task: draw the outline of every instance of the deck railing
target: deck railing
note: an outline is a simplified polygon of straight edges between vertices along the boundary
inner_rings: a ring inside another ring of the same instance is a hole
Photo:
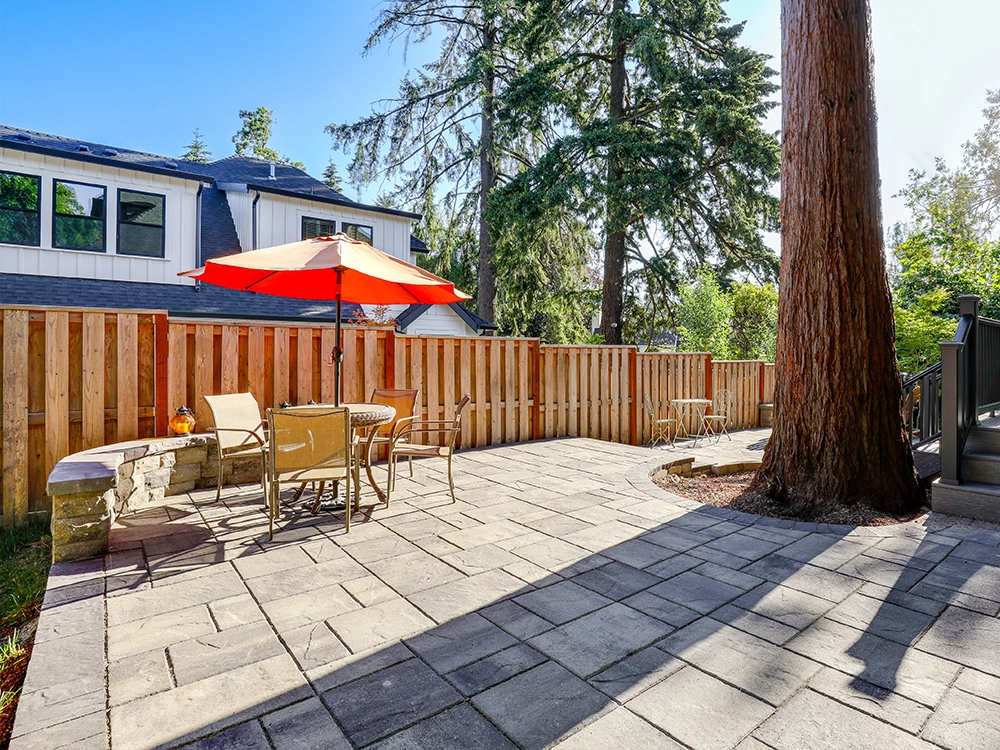
[[[960,296],[960,318],[954,339],[940,344],[942,355],[941,398],[941,483],[954,485],[961,484],[961,459],[970,428],[977,424],[980,413],[1000,407],[1000,322],[979,316],[979,297],[974,295]]]
[[[194,409],[199,431],[212,428],[203,395],[250,391],[263,408],[289,403],[325,402],[333,399],[333,367],[328,364],[334,336],[333,325],[292,325],[274,322],[178,319],[159,311],[0,307],[0,411],[3,523],[21,523],[29,514],[49,510],[45,479],[57,461],[71,453],[113,442],[166,435],[168,419],[181,404]],[[419,411],[424,418],[449,418],[462,394],[470,392],[473,404],[463,420],[462,447],[474,447],[575,435],[625,443],[645,443],[652,428],[641,402],[645,392],[666,408],[673,398],[711,398],[720,387],[733,391],[732,429],[758,425],[758,403],[772,401],[774,366],[763,362],[722,362],[704,353],[641,354],[627,346],[548,346],[535,339],[421,337],[400,335],[388,328],[344,327],[343,401],[365,401],[375,387],[420,388]]]

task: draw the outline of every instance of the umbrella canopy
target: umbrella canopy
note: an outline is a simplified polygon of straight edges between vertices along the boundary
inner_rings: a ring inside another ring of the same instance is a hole
[[[227,288],[301,299],[336,300],[336,345],[333,352],[335,367],[334,394],[335,404],[340,405],[340,379],[343,354],[341,344],[341,302],[377,304],[446,304],[471,299],[470,295],[455,289],[453,284],[420,268],[382,252],[366,243],[352,240],[342,233],[331,237],[310,239],[209,260],[204,267],[178,274]]]
[[[353,240],[339,233],[333,237],[310,239],[209,260],[204,267],[179,274],[224,287],[301,299],[333,300],[339,298],[346,302],[376,304],[445,304],[470,299],[470,295],[455,289],[453,284],[420,268],[378,250],[366,243]]]

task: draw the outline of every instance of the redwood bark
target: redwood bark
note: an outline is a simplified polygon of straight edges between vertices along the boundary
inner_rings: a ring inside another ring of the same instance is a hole
[[[480,168],[479,256],[478,273],[477,315],[491,322],[496,322],[496,301],[497,295],[495,269],[492,260],[494,248],[491,225],[487,217],[487,201],[497,181],[494,160],[494,122],[495,70],[492,63],[492,52],[496,39],[496,32],[491,22],[486,22],[483,35],[484,53],[489,61],[484,71],[481,119]]]
[[[608,151],[607,178],[607,213],[605,223],[606,239],[602,293],[602,314],[600,330],[606,345],[618,345],[622,343],[624,277],[626,262],[626,245],[625,226],[627,219],[626,212],[621,202],[619,184],[622,177],[621,157],[612,143]],[[625,91],[626,71],[625,60],[626,46],[620,18],[626,11],[626,0],[613,0],[612,59],[609,92],[609,120],[612,125],[621,121],[625,108]]]
[[[796,505],[819,506],[864,502],[897,513],[919,507],[923,498],[904,431],[900,405],[901,387],[894,345],[894,326],[883,245],[869,0],[782,0],[782,56],[783,124],[781,183],[782,242],[774,429],[755,483]]]

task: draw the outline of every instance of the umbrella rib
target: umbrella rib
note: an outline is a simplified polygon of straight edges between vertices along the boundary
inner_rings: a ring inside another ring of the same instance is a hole
[[[256,280],[252,283],[244,287],[244,291],[253,291],[252,287],[253,287],[265,281],[272,276],[279,272],[277,271],[272,271],[264,276]]]

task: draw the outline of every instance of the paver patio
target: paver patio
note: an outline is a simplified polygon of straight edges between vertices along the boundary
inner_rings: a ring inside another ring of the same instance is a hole
[[[417,462],[415,479],[401,478],[390,508],[376,507],[370,489],[347,536],[340,515],[289,515],[269,544],[259,487],[228,488],[218,505],[211,489],[127,517],[112,535],[113,552],[103,560],[54,565],[11,748],[31,748],[358,748],[679,748],[992,748],[1000,745],[1000,528],[934,514],[893,527],[856,528],[778,521],[712,508],[668,494],[648,481],[652,466],[685,455],[739,462],[760,454],[768,431],[734,433],[733,440],[660,451],[573,438],[461,452],[455,460],[459,502],[451,504],[439,462]]]

